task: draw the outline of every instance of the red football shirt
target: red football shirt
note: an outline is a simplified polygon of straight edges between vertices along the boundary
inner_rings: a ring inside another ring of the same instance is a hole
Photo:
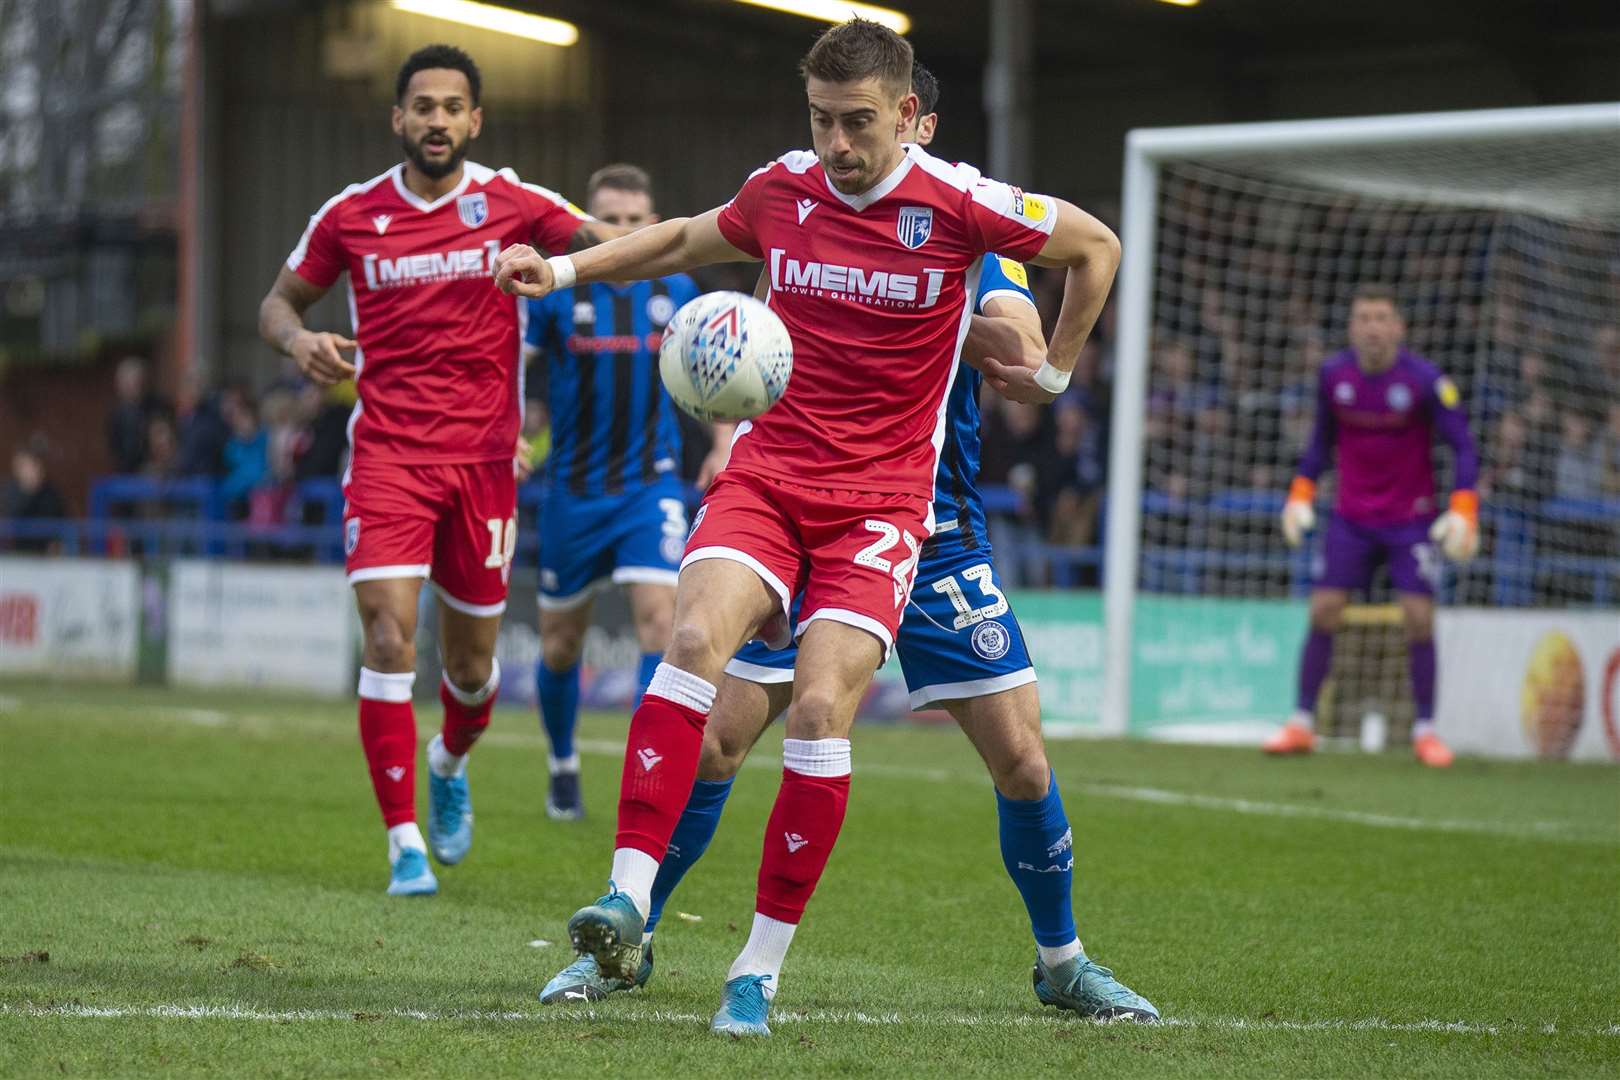
[[[765,261],[770,283],[769,304],[784,322],[793,342],[794,368],[785,396],[765,414],[740,426],[728,466],[822,487],[933,496],[936,464],[945,433],[945,407],[972,312],[977,260],[990,250],[1024,262],[1040,251],[1056,223],[1053,201],[980,176],[971,166],[948,164],[909,144],[905,156],[892,174],[861,196],[848,196],[832,187],[813,151],[793,151],[754,173],[718,217],[719,230],[732,245]]]
[[[523,242],[551,252],[562,252],[587,215],[555,192],[521,182],[513,172],[464,162],[462,182],[431,204],[405,187],[402,164],[362,184],[352,185],[317,210],[286,265],[313,284],[330,287],[346,269],[356,352],[358,402],[349,424],[354,452],[376,460],[447,463],[499,460],[513,456],[522,406],[521,324],[527,305],[493,287],[493,261],[501,249]]]

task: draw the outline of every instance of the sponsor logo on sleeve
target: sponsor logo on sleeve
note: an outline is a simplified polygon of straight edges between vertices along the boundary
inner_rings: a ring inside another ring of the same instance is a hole
[[[1015,260],[1004,257],[997,256],[1000,267],[1005,276],[1015,284],[1026,289],[1029,287],[1027,271],[1023,265]]]

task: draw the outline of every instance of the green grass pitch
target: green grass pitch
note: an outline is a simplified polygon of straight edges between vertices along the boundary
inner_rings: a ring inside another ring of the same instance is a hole
[[[686,881],[660,934],[657,975],[646,990],[581,1011],[539,1006],[535,992],[568,958],[564,921],[604,887],[625,716],[590,715],[583,724],[587,821],[562,825],[544,819],[544,744],[532,715],[504,710],[470,767],[478,831],[467,863],[441,871],[436,899],[387,899],[383,840],[348,705],[255,695],[0,684],[0,1075],[751,1076],[812,1074],[1161,1077],[1165,1076],[1620,1076],[1620,772],[1607,767],[1462,761],[1448,773],[1422,771],[1403,754],[1268,761],[1253,752],[1095,740],[1051,745],[1077,842],[1077,918],[1089,952],[1158,1005],[1170,1023],[1154,1028],[1086,1023],[1039,1006],[1030,989],[1031,944],[1022,907],[999,862],[993,796],[976,757],[955,729],[858,728],[856,770],[845,832],[788,960],[768,1042],[730,1043],[706,1031],[724,974],[748,927],[763,823],[777,786],[780,732],[769,732],[743,775],[709,855]]]

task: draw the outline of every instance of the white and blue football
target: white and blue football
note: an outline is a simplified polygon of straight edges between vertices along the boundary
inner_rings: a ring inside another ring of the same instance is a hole
[[[682,306],[669,322],[660,350],[660,376],[675,405],[693,417],[705,421],[738,421],[756,417],[776,403],[784,394],[792,371],[792,344],[783,322],[766,304],[739,292],[715,292],[698,297]]]

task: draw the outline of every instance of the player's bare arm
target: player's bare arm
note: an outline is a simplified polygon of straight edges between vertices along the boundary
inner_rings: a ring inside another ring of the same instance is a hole
[[[303,375],[319,385],[328,386],[355,376],[355,367],[342,356],[342,351],[356,349],[356,341],[337,333],[309,331],[303,323],[303,313],[328,291],[284,266],[260,306],[259,323],[260,336],[274,348],[294,359]]]
[[[1039,404],[1052,400],[1054,396],[1035,382],[1035,375],[1046,361],[1047,349],[1038,312],[1031,304],[1018,300],[996,298],[989,301],[984,308],[985,314],[973,316],[962,354],[964,360],[980,371],[991,388],[1010,400]]]
[[[582,223],[570,240],[568,251],[573,254],[627,235],[631,230],[626,227],[593,220]]]
[[[1098,219],[1064,200],[1054,199],[1056,219],[1052,234],[1032,261],[1041,266],[1067,269],[1067,275],[1061,308],[1048,346],[1045,364],[1058,374],[1057,382],[1065,382],[1099,316],[1119,265],[1121,249],[1116,235]]]
[[[727,242],[717,225],[720,207],[693,218],[672,218],[569,257],[575,278],[566,284],[652,279],[723,261],[760,261]],[[508,294],[538,298],[558,287],[553,265],[529,245],[513,245],[496,256],[495,284]]]

